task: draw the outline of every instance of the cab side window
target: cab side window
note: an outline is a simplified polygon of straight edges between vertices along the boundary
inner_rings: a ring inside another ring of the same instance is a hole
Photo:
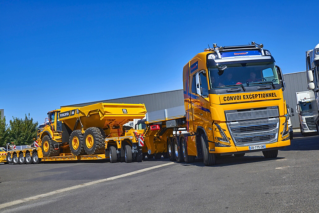
[[[208,97],[208,86],[206,74],[204,72],[200,72],[202,73],[199,73],[200,85],[201,91],[201,95],[205,97]]]
[[[191,87],[191,91],[194,95],[195,94],[197,93],[196,88],[196,75],[193,75]]]

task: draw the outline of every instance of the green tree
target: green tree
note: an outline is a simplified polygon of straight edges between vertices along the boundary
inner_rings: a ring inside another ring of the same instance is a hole
[[[9,138],[8,137],[8,125],[7,127],[5,116],[2,120],[1,117],[1,111],[0,114],[0,147],[6,147],[6,143],[7,143]]]
[[[9,137],[9,141],[14,143],[16,145],[29,145],[33,142],[33,138],[36,138],[37,134],[37,128],[38,124],[37,122],[33,123],[33,118],[30,117],[29,113],[28,116],[26,114],[24,119],[15,118],[14,116],[12,120],[10,120]]]

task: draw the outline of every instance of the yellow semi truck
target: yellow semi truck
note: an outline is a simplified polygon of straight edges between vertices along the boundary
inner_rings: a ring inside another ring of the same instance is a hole
[[[50,111],[48,114],[48,120],[45,121],[45,126],[39,129],[36,143],[32,147],[21,150],[13,150],[8,152],[7,159],[8,163],[12,164],[37,163],[41,161],[61,161],[94,160],[110,159],[110,162],[124,161],[128,163],[134,161],[142,161],[142,148],[143,144],[140,143],[139,137],[143,130],[125,129],[124,124],[135,119],[141,119],[145,117],[146,109],[144,104],[124,104],[102,103],[98,103],[81,107],[61,107],[61,109]]]
[[[150,155],[168,153],[171,160],[190,162],[197,158],[203,159],[204,165],[213,165],[216,161],[216,156],[223,154],[233,154],[238,157],[244,156],[246,152],[262,151],[265,158],[276,158],[278,154],[278,149],[290,145],[287,108],[283,95],[285,85],[281,69],[275,65],[275,61],[269,50],[264,49],[262,45],[253,42],[248,45],[218,47],[215,43],[213,48],[209,48],[193,57],[183,68],[183,78],[184,106],[148,113],[146,117],[147,127],[144,134],[145,146],[142,150]]]

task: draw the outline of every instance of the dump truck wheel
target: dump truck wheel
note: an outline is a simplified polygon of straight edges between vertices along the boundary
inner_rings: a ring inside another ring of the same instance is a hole
[[[43,156],[45,157],[56,156],[60,154],[60,150],[55,150],[54,147],[53,142],[48,135],[45,135],[42,139],[42,146]]]
[[[127,163],[131,163],[132,161],[132,150],[130,145],[125,145],[125,154],[124,152],[125,156],[125,162]]]
[[[109,158],[111,163],[116,163],[117,161],[117,151],[115,147],[114,146],[110,146],[109,149]]]
[[[77,156],[81,155],[84,151],[83,144],[83,136],[81,132],[81,130],[76,130],[71,133],[69,141],[69,146],[72,153],[73,154],[76,156]]]
[[[6,159],[8,164],[12,164],[13,162],[13,158],[12,160],[11,153],[10,155],[8,152],[7,157]]]
[[[263,151],[263,154],[265,158],[277,158],[278,154],[278,150],[270,150],[268,151]]]
[[[105,151],[105,145],[104,138],[102,134],[100,129],[96,127],[90,127],[85,131],[84,138],[84,149],[87,154],[97,154],[104,153]]]
[[[216,164],[215,155],[211,153],[209,153],[208,149],[208,145],[206,137],[202,134],[200,138],[201,140],[202,147],[203,153],[203,161],[205,166],[211,166],[215,164]]]
[[[25,164],[26,162],[26,160],[24,156],[23,157],[23,153],[20,153],[19,156],[19,164]]]
[[[181,144],[182,152],[184,160],[186,163],[190,163],[193,162],[195,157],[193,156],[189,156],[187,150],[187,145],[184,137],[182,137],[181,140]]]
[[[31,164],[32,163],[32,159],[29,152],[27,152],[26,155],[25,160],[26,164]]]
[[[13,164],[17,165],[18,163],[18,158],[16,153],[14,153],[13,156],[12,161],[13,159]]]
[[[37,164],[40,163],[40,158],[39,160],[37,152],[34,152],[32,156],[32,162],[33,164]]]
[[[172,139],[169,139],[167,143],[167,150],[168,156],[171,161],[175,161],[175,157],[174,152],[175,154],[174,145]]]

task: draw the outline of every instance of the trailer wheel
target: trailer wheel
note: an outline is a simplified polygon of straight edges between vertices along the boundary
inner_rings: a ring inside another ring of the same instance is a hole
[[[25,164],[26,162],[26,160],[24,156],[23,157],[23,153],[19,153],[19,164]]]
[[[81,132],[81,130],[76,130],[71,133],[69,141],[69,146],[72,153],[73,154],[76,156],[78,156],[84,152],[83,145],[83,136]]]
[[[60,154],[60,150],[55,150],[54,147],[53,142],[48,135],[45,135],[42,139],[42,146],[43,156],[45,157],[56,156]]]
[[[6,159],[8,164],[12,164],[13,162],[13,160],[10,153],[7,153],[7,159]]]
[[[170,138],[167,143],[167,150],[168,156],[171,161],[175,161],[175,157],[174,153],[175,153],[173,141],[172,140],[174,139]]]
[[[40,158],[39,160],[37,152],[34,152],[32,155],[32,162],[33,164],[37,164],[40,163]]]
[[[85,131],[84,138],[84,149],[87,154],[95,154],[104,153],[105,151],[105,145],[104,138],[102,134],[100,129],[96,127],[90,127]]]
[[[183,157],[185,162],[188,163],[190,163],[194,161],[195,160],[195,156],[189,156],[187,150],[187,144],[184,137],[181,137],[181,142],[180,140],[182,151]]]
[[[202,133],[200,137],[202,146],[203,154],[203,161],[205,166],[211,166],[215,164],[216,164],[216,162],[215,155],[211,153],[209,153],[208,149],[208,145],[207,141],[206,136],[205,137]]]
[[[125,145],[125,154],[124,152],[125,156],[125,162],[127,163],[131,163],[132,161],[132,153],[131,146],[129,145]]]
[[[32,163],[32,159],[29,152],[27,152],[26,155],[25,160],[26,164],[31,164]]]
[[[143,160],[143,153],[137,153],[136,161],[138,162],[142,162]]]
[[[111,163],[116,163],[117,161],[117,151],[115,147],[114,146],[110,146],[109,149],[109,158]]]
[[[16,153],[14,153],[13,156],[12,161],[13,159],[13,164],[16,165],[18,164],[18,158]]]
[[[183,160],[181,149],[181,147],[179,145],[178,138],[174,137],[173,139],[175,158],[177,162],[182,162]]]
[[[277,158],[278,154],[278,150],[271,150],[267,151],[263,151],[263,154],[265,158],[270,158],[268,159],[273,158]]]

